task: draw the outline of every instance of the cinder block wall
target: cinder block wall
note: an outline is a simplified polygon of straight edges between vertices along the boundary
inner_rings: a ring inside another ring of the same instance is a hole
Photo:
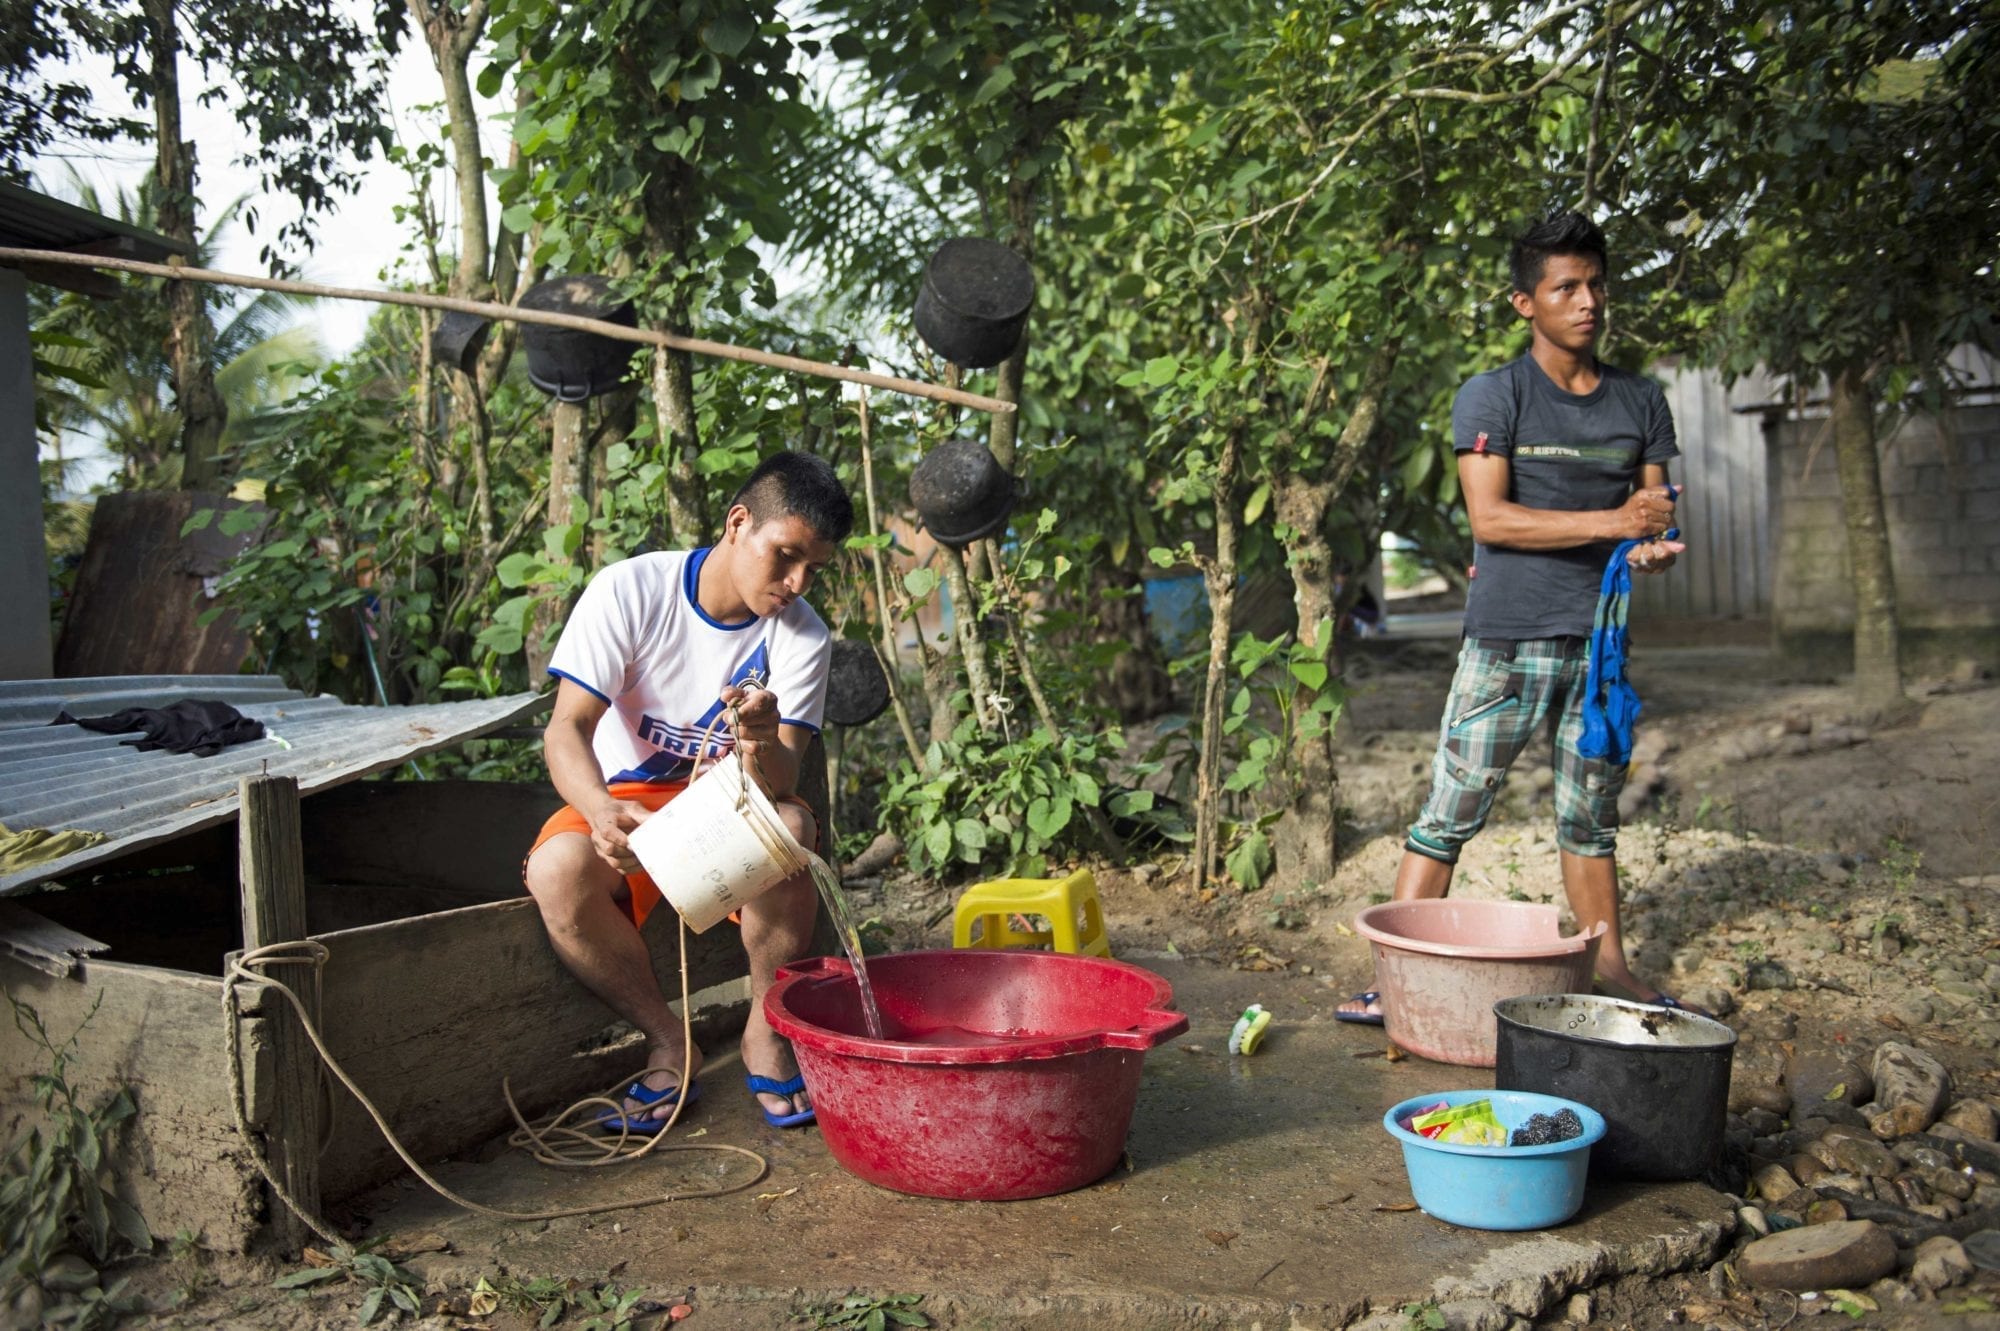
[[[1906,670],[1931,671],[1963,669],[1967,662],[1989,671],[2000,669],[2000,405],[1958,408],[1943,422],[1928,416],[1908,417],[1881,447],[1881,472],[1898,594]],[[1773,597],[1773,629],[1781,650],[1839,669],[1851,668],[1854,612],[1839,484],[1829,422],[1817,416],[1780,422],[1768,431],[1770,476],[1776,510],[1777,557]]]

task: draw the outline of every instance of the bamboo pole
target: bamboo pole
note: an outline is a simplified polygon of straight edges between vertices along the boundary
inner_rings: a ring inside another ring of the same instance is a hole
[[[462,312],[489,318],[547,325],[595,333],[611,338],[766,366],[789,372],[858,383],[891,391],[993,413],[1015,412],[1015,404],[942,386],[718,342],[551,311],[416,292],[372,291],[116,258],[0,246],[0,264],[53,264],[122,271],[179,281],[195,281],[319,297],[365,301]]]

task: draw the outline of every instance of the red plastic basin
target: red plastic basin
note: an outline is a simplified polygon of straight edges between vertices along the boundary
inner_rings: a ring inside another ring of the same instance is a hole
[[[818,1124],[836,1162],[867,1182],[902,1192],[955,1199],[1008,1200],[1049,1195],[1081,1187],[1104,1176],[1119,1162],[1134,1108],[1145,1051],[1187,1030],[1187,1016],[1170,1010],[1172,988],[1163,978],[1125,962],[1055,953],[976,949],[902,953],[869,960],[869,973],[889,1039],[865,1036],[857,984],[845,959],[816,958],[783,966],[763,1003],[770,1026],[791,1041],[816,1107]]]

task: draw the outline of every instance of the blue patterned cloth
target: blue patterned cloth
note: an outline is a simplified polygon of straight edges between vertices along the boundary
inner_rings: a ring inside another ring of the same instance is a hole
[[[1625,674],[1629,645],[1628,621],[1632,574],[1628,556],[1637,547],[1651,543],[1650,539],[1621,541],[1614,549],[1606,565],[1595,610],[1582,714],[1583,731],[1577,747],[1581,756],[1622,766],[1629,761],[1636,722],[1643,704]],[[1672,527],[1660,539],[1677,540],[1680,530]]]

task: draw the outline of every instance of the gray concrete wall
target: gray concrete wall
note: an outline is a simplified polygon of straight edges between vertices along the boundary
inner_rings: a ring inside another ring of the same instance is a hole
[[[18,271],[0,266],[0,679],[43,679],[52,674],[47,567],[34,417],[35,392],[25,279]]]
[[[1959,408],[1943,420],[1921,415],[1884,423],[1895,432],[1881,448],[1881,471],[1907,665],[1923,670],[1969,661],[1990,669],[2000,665],[2000,404]],[[1780,646],[1796,654],[1824,658],[1837,669],[1850,660],[1853,607],[1839,485],[1828,422],[1821,415],[1779,422],[1769,433],[1777,542],[1773,624]]]

